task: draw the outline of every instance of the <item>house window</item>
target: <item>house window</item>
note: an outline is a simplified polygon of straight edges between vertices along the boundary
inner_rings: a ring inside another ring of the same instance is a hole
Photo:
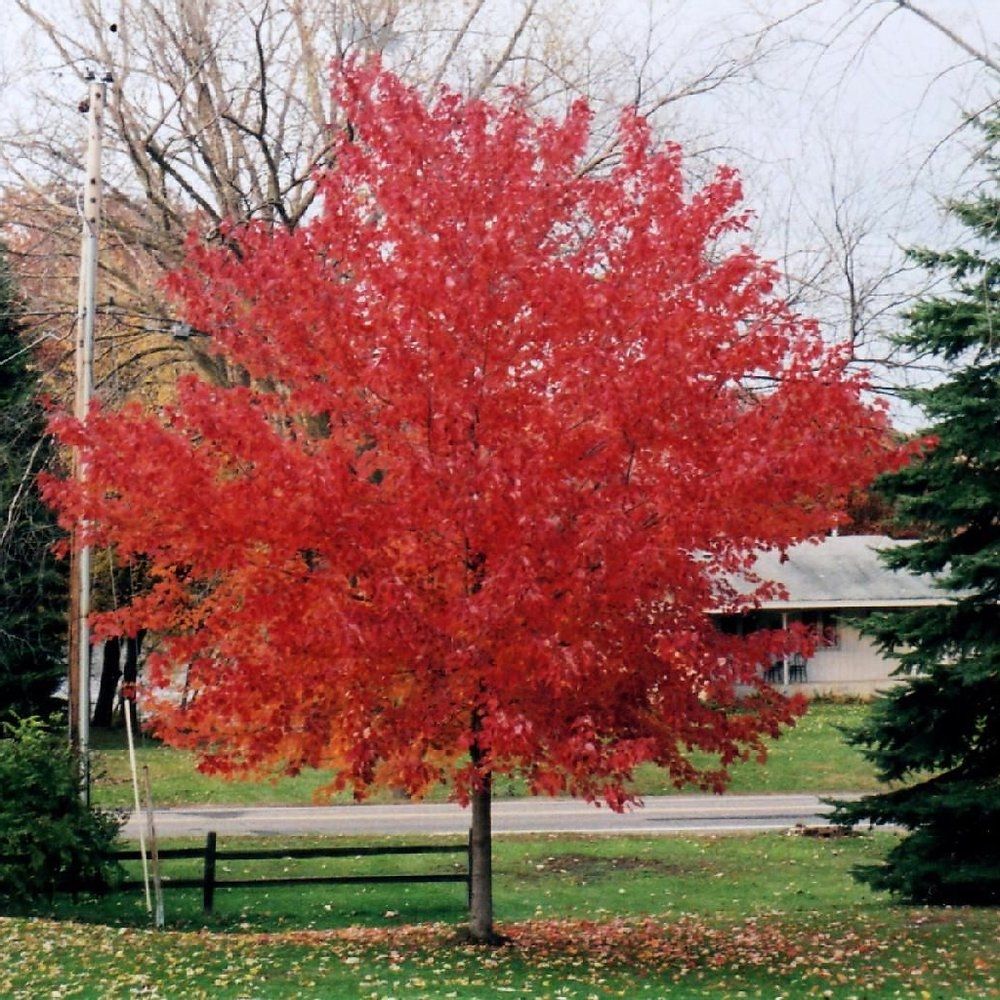
[[[797,620],[816,631],[818,638],[817,650],[840,648],[840,630],[838,617],[832,612],[828,610],[818,610],[816,611],[806,611],[795,615],[793,620]]]
[[[742,614],[725,614],[714,616],[716,627],[721,634],[738,636],[742,635],[749,631],[746,627],[746,615]]]

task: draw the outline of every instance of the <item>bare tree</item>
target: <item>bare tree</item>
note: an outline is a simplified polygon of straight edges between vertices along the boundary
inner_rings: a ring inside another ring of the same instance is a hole
[[[663,0],[633,11],[618,25],[608,24],[604,4],[589,0],[569,4],[548,0],[274,0],[164,0],[78,1],[72,13],[55,0],[15,0],[40,49],[64,76],[36,75],[33,103],[9,126],[0,151],[0,167],[13,182],[0,208],[0,223],[13,230],[14,260],[37,307],[37,321],[58,334],[72,318],[76,212],[72,182],[79,153],[74,111],[82,89],[70,85],[89,71],[111,73],[105,238],[102,254],[102,377],[112,384],[158,393],[178,368],[194,360],[213,378],[225,378],[194,337],[176,340],[169,308],[157,289],[157,277],[180,260],[185,236],[194,225],[210,239],[225,221],[259,219],[292,229],[307,217],[316,195],[314,172],[327,164],[332,128],[344,127],[328,93],[329,60],[375,52],[406,78],[429,89],[445,83],[478,95],[515,85],[542,111],[558,111],[582,95],[595,107],[597,140],[589,169],[598,169],[614,158],[613,118],[627,99],[663,122],[686,100],[746,80],[768,51],[768,29],[717,43],[698,55],[664,52],[654,29],[663,19],[678,18],[684,0]]]
[[[853,365],[870,371],[874,390],[893,397],[905,386],[937,373],[925,360],[905,353],[892,339],[905,306],[930,289],[930,278],[907,258],[906,248],[892,235],[905,212],[905,194],[889,184],[869,186],[847,180],[834,148],[827,151],[826,196],[822,202],[807,202],[794,190],[782,215],[786,221],[780,258],[785,297],[801,311],[818,318],[833,339],[848,344]]]
[[[786,79],[768,76],[755,94],[757,116],[780,123],[781,145],[758,148],[743,157],[752,203],[761,213],[752,242],[780,261],[786,295],[804,312],[818,317],[831,338],[849,342],[854,364],[871,372],[875,390],[891,398],[906,386],[940,377],[940,360],[907,355],[893,340],[907,306],[929,290],[927,273],[911,264],[906,251],[948,225],[942,204],[973,180],[966,172],[971,157],[965,147],[977,134],[967,126],[996,104],[1000,91],[994,46],[971,5],[918,0],[789,0],[759,5],[772,15],[781,7],[791,55],[780,63]],[[908,424],[918,416],[899,407],[895,417]],[[896,94],[892,90],[893,73],[908,79]]]

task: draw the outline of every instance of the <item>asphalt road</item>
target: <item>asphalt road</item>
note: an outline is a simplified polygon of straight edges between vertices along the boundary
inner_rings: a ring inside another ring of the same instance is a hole
[[[810,825],[824,824],[826,808],[816,796],[800,794],[700,796],[696,795],[649,797],[643,806],[622,814],[574,800],[537,798],[493,801],[493,828],[495,833],[595,833],[638,834],[713,833],[787,829],[800,823]],[[162,809],[154,814],[157,837],[202,835],[211,829],[222,835],[373,834],[463,834],[469,829],[470,813],[453,804],[400,803],[384,805],[351,805],[296,807],[227,807]],[[126,838],[138,838],[138,819],[133,815],[123,831]]]

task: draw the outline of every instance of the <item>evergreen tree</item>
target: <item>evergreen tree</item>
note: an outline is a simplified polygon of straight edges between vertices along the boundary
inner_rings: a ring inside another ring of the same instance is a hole
[[[867,723],[849,738],[873,761],[883,782],[905,782],[904,786],[836,806],[835,821],[895,824],[911,831],[880,865],[857,870],[860,879],[917,903],[1000,903],[1000,515],[1000,120],[986,123],[988,181],[976,196],[952,208],[970,235],[961,247],[945,252],[915,251],[915,260],[950,277],[951,293],[921,301],[911,310],[902,342],[913,351],[943,359],[953,367],[947,381],[908,393],[930,418],[932,442],[916,463],[884,477],[878,486],[906,523],[920,525],[920,541],[885,553],[886,564],[913,572],[937,574],[952,603],[874,616],[865,629],[900,663],[896,673],[905,680],[877,700]]]
[[[50,711],[50,699],[64,672],[66,568],[52,555],[51,546],[58,536],[54,515],[43,505],[36,488],[36,475],[51,458],[51,446],[44,432],[44,416],[37,401],[38,376],[31,366],[31,352],[25,350],[19,316],[20,303],[8,261],[0,247],[0,719]]]

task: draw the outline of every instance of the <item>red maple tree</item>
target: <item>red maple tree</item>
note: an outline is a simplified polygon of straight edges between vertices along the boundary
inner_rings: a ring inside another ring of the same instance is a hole
[[[88,479],[49,485],[67,523],[87,519],[84,539],[146,561],[153,586],[127,608],[96,621],[97,635],[147,632],[157,637],[148,672],[158,735],[200,752],[203,768],[219,771],[334,767],[337,787],[397,786],[414,795],[441,781],[473,809],[473,938],[492,938],[488,805],[494,775],[518,773],[535,793],[566,793],[623,807],[635,765],[655,761],[681,783],[721,789],[729,763],[753,753],[800,709],[760,682],[759,665],[802,637],[723,635],[706,612],[750,604],[726,584],[759,551],[821,534],[838,520],[847,494],[886,464],[884,417],[862,402],[863,383],[845,373],[845,355],[775,295],[776,270],[738,242],[746,222],[735,172],[724,169],[700,189],[686,187],[679,147],[655,144],[644,119],[622,114],[620,163],[600,177],[578,173],[588,136],[588,109],[578,103],[563,120],[534,119],[514,94],[499,106],[442,91],[431,104],[371,61],[339,68],[334,90],[350,121],[322,178],[322,212],[293,233],[256,224],[225,232],[223,245],[191,245],[187,265],[169,281],[196,333],[204,333],[245,384],[224,388],[190,378],[180,385],[176,405],[158,411],[94,409],[84,426],[56,420],[62,440],[81,447]],[[709,751],[718,764],[699,770],[690,752]]]

